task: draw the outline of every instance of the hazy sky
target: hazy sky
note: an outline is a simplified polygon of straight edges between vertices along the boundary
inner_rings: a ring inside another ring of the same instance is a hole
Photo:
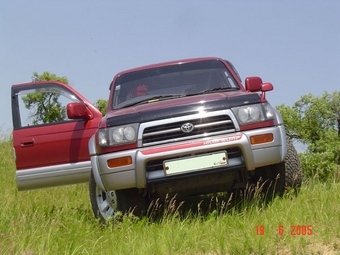
[[[0,0],[0,104],[2,115],[0,122],[0,133],[10,133],[12,129],[10,94],[10,85],[31,81],[32,72],[41,73],[45,71],[67,77],[71,85],[93,103],[100,98],[107,99],[109,85],[114,75],[120,71],[143,65],[178,59],[209,56],[220,57],[230,60],[238,70],[243,79],[248,76],[258,76],[274,85],[274,91],[268,93],[267,97],[273,106],[284,104],[291,106],[304,94],[321,95],[324,91],[331,92],[340,89],[337,77],[340,73],[340,0],[304,1],[289,0],[283,1],[123,1],[100,0],[16,1]]]

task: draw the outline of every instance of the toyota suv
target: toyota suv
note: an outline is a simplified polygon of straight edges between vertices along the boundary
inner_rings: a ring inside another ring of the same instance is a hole
[[[229,61],[219,58],[198,58],[163,63],[140,67],[118,73],[110,84],[107,110],[104,116],[87,100],[70,86],[54,81],[20,84],[12,86],[13,143],[16,164],[16,177],[19,190],[26,190],[78,183],[89,182],[90,199],[95,216],[103,221],[118,211],[132,211],[140,216],[146,211],[149,199],[163,198],[167,195],[178,194],[186,196],[228,191],[245,188],[247,184],[265,180],[273,187],[275,193],[282,193],[285,188],[301,184],[301,172],[296,150],[286,138],[285,130],[281,116],[267,101],[266,92],[273,90],[272,83],[263,83],[260,77],[247,77],[243,85],[240,77],[233,65]],[[43,103],[31,104],[35,100]]]

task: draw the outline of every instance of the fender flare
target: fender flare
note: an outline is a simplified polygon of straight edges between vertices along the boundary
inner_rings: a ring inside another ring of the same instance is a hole
[[[287,140],[286,133],[282,116],[281,115],[277,110],[278,109],[273,108],[275,112],[275,116],[277,124],[280,130],[282,146],[282,150],[281,155],[282,155],[281,162],[282,160],[283,162],[287,155]]]
[[[106,191],[106,190],[101,178],[98,167],[98,157],[96,154],[96,148],[95,139],[95,135],[94,135],[89,139],[88,148],[91,160],[92,171],[96,184],[102,191]]]

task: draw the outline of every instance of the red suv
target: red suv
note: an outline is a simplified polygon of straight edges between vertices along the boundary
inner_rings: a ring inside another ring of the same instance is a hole
[[[265,93],[273,89],[272,83],[263,83],[259,77],[247,77],[243,86],[237,71],[230,62],[219,58],[198,58],[162,63],[129,70],[117,74],[111,84],[106,116],[102,117],[101,113],[77,92],[67,85],[56,82],[43,82],[12,85],[13,139],[17,170],[17,182],[19,190],[24,190],[84,182],[89,181],[91,203],[95,215],[104,221],[107,216],[112,216],[116,210],[125,211],[133,209],[136,214],[142,214],[147,207],[147,202],[154,198],[162,198],[170,194],[193,195],[227,191],[246,187],[247,183],[255,183],[261,178],[274,182],[275,191],[282,193],[287,186],[299,185],[301,181],[301,172],[297,154],[293,146],[287,141],[281,116],[267,101]],[[37,97],[44,104],[32,104]]]

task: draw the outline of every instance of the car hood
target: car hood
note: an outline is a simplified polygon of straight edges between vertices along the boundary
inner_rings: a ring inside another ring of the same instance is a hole
[[[188,96],[180,98],[170,99],[128,107],[112,111],[106,114],[105,118],[107,127],[127,124],[132,123],[139,123],[162,119],[166,118],[170,118],[193,114],[197,113],[200,111],[215,111],[224,109],[228,109],[232,107],[248,104],[260,103],[260,96],[256,93],[250,93],[242,91],[233,91],[231,92],[218,92],[207,94]]]

